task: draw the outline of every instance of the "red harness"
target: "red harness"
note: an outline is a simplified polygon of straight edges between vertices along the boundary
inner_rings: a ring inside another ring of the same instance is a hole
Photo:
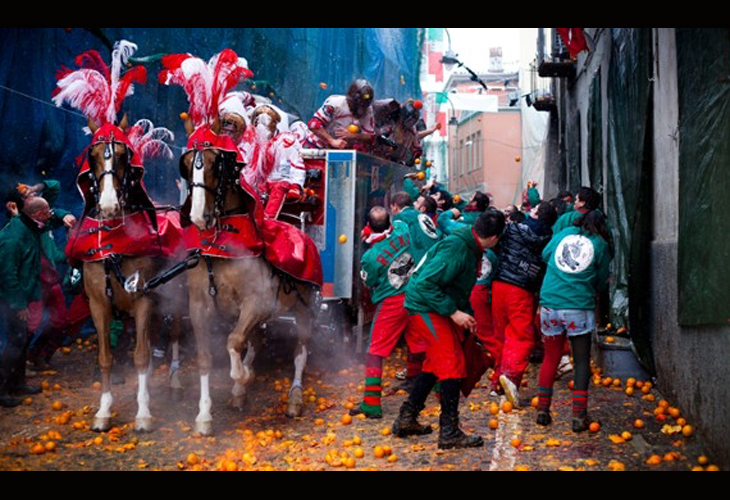
[[[264,243],[250,215],[223,216],[216,227],[203,232],[193,225],[187,227],[184,231],[185,248],[189,251],[199,250],[202,256],[227,259],[237,259],[256,258],[262,255],[264,248]]]

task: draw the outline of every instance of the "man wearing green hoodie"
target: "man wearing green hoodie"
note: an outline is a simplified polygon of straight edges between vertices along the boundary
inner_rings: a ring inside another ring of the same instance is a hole
[[[40,393],[39,389],[27,388],[25,381],[26,356],[29,340],[27,333],[27,323],[30,318],[29,305],[41,299],[41,236],[44,227],[51,217],[49,204],[43,198],[34,198],[26,203],[22,214],[12,219],[8,225],[0,231],[0,301],[0,335],[3,341],[4,347],[0,356],[0,406],[5,407],[17,406],[22,402],[11,397]]]
[[[426,399],[437,382],[441,382],[441,411],[439,449],[483,447],[483,438],[466,436],[459,427],[459,402],[461,382],[467,376],[465,359],[462,346],[466,330],[472,331],[477,324],[471,313],[470,296],[476,282],[478,271],[485,251],[497,244],[505,226],[504,215],[490,209],[478,218],[473,228],[459,228],[450,236],[433,247],[412,277],[407,288],[405,307],[412,316],[411,328],[424,338],[428,345],[422,373],[415,382],[409,398],[401,408],[400,415],[393,427],[394,434],[399,437],[431,434],[431,426],[421,426],[416,419],[425,406]]]

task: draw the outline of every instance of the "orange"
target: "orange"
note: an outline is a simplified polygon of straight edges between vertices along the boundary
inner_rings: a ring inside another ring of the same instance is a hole
[[[517,438],[513,438],[511,442],[511,446],[515,448],[519,448],[522,444],[522,443],[521,439]]]
[[[678,408],[670,407],[669,410],[669,414],[672,418],[677,419],[680,417],[681,413],[681,412]]]
[[[55,452],[57,449],[57,444],[53,441],[49,441],[45,443],[45,450],[48,452]]]
[[[594,433],[598,433],[601,429],[601,427],[599,423],[598,422],[594,422],[590,424],[589,427],[590,432]]]
[[[198,465],[200,462],[198,456],[194,453],[192,453],[188,455],[187,460],[188,465],[193,466]],[[102,441],[100,437],[95,439],[95,444],[103,444],[103,439]],[[97,440],[101,440],[102,442],[97,443]]]
[[[503,413],[508,414],[512,412],[513,410],[513,405],[509,401],[506,401],[501,405],[501,409]]]
[[[344,460],[344,466],[348,469],[353,469],[356,467],[356,463],[355,459],[351,458],[348,458]]]
[[[341,418],[341,423],[344,425],[350,425],[352,422],[353,421],[352,416],[351,417],[348,413]]]
[[[624,431],[621,435],[622,438],[626,441],[630,441],[633,439],[633,435],[629,432],[628,431]]]
[[[645,426],[644,420],[638,419],[634,421],[634,427],[637,429],[643,429]]]
[[[375,459],[381,459],[385,457],[385,452],[382,446],[376,446],[373,451]]]
[[[354,124],[353,124],[348,127],[348,131],[352,134],[358,134],[360,131],[360,127]]]
[[[421,181],[425,180],[426,178],[426,174],[423,172],[419,172],[417,175],[417,179]]]
[[[662,462],[662,458],[658,455],[653,455],[646,461],[647,465],[653,466],[657,466],[661,464]]]
[[[340,244],[346,244],[348,241],[348,237],[344,234],[340,236],[339,239]]]
[[[498,415],[500,410],[499,406],[497,403],[493,403],[490,405],[489,412],[490,414],[494,416]]]
[[[698,458],[698,464],[702,466],[705,466],[709,464],[709,460],[708,457],[703,455]]]
[[[390,463],[395,463],[398,461],[398,457],[395,455],[393,454],[389,456],[387,460],[389,464]]]
[[[361,448],[356,448],[353,453],[353,454],[356,459],[360,459],[364,458],[365,454],[364,450]]]
[[[389,428],[385,428],[381,431],[381,435],[384,437],[390,436],[391,434],[391,429]]]
[[[56,401],[52,403],[52,409],[55,411],[62,411],[64,407],[63,403],[59,402],[60,401]]]
[[[635,394],[635,390],[633,386],[629,386],[625,391],[625,394],[630,397],[634,395]]]
[[[497,430],[499,427],[499,421],[495,419],[491,419],[489,422],[489,428],[492,430]]]
[[[46,449],[44,445],[39,443],[36,443],[31,449],[31,454],[36,455],[42,455],[46,453]]]
[[[692,426],[690,425],[685,425],[682,429],[682,433],[684,437],[689,438],[693,436],[694,434],[694,430]]]
[[[534,397],[531,402],[531,406],[534,408],[537,408],[539,404],[539,399],[538,397]]]

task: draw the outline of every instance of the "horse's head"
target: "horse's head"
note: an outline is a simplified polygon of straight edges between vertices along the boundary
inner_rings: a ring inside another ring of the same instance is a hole
[[[220,135],[220,126],[217,121],[213,126],[204,126],[191,133],[188,144],[188,151],[182,156],[180,164],[180,176],[188,182],[191,221],[199,230],[204,231],[214,227],[222,216],[229,215],[235,208],[243,208],[234,195],[240,190],[230,189],[235,185],[240,185],[240,176],[243,166],[240,153],[229,137]]]
[[[88,153],[89,174],[96,199],[96,206],[98,214],[101,219],[109,219],[121,216],[125,208],[131,185],[135,181],[132,166],[134,154],[126,134],[128,126],[126,115],[119,126],[108,124],[100,127],[90,120],[89,125],[94,137]]]

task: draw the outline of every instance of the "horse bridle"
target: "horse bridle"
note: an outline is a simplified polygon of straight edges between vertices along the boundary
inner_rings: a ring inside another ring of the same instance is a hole
[[[100,144],[104,144],[105,148],[103,157],[105,161],[112,160],[112,167],[109,171],[104,170],[98,177],[92,169],[89,176],[92,184],[91,191],[95,198],[95,203],[98,210],[101,197],[101,187],[104,177],[110,175],[117,179],[121,187],[120,200],[120,206],[125,207],[129,194],[131,182],[131,168],[125,168],[123,177],[121,179],[118,174],[118,158],[116,154],[116,145],[122,145],[125,150],[124,156],[127,160],[126,165],[130,167],[132,153],[128,145],[122,142],[116,140],[112,132],[109,138],[103,137],[99,137],[97,142],[90,147],[89,158],[94,148]]]
[[[202,189],[214,195],[215,199],[214,204],[214,217],[219,220],[221,216],[227,215],[224,211],[225,199],[233,179],[236,184],[240,184],[240,174],[243,167],[237,162],[235,153],[226,151],[219,150],[212,165],[214,176],[218,181],[216,188],[212,188],[204,183],[192,182],[192,179],[187,179],[187,171],[183,178],[188,182],[188,196],[192,195],[193,189],[198,188]],[[212,151],[215,149],[211,147],[197,148],[190,152],[194,154],[192,168],[199,171],[205,169],[205,164],[203,155],[205,151]],[[185,155],[181,159],[181,172],[185,166],[186,172]]]

